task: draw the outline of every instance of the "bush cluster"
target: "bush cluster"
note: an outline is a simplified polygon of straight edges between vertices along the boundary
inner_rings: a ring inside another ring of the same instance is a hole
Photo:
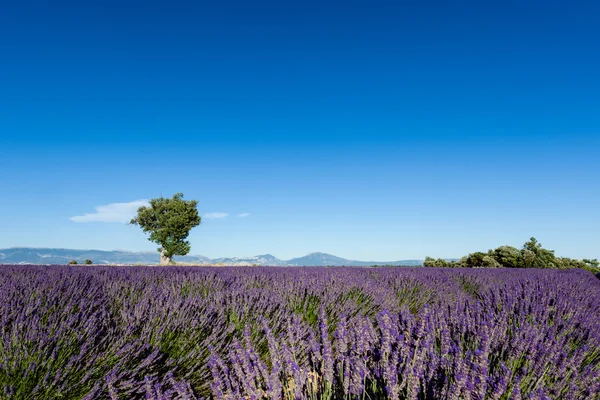
[[[529,241],[525,243],[521,250],[511,246],[501,246],[495,249],[488,250],[488,252],[474,252],[456,261],[426,257],[424,264],[425,267],[455,267],[478,268],[496,268],[500,267],[511,268],[531,268],[554,269],[583,269],[588,270],[594,273],[600,273],[600,262],[596,259],[586,259],[580,260],[555,256],[554,251],[543,248],[541,244],[533,236]]]

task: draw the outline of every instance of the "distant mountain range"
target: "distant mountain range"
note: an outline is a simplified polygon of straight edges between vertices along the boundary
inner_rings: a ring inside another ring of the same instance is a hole
[[[92,260],[94,264],[133,264],[150,265],[159,263],[159,252],[144,252],[112,251],[42,248],[35,248],[21,247],[17,248],[0,249],[0,264],[66,264],[71,260],[75,260],[79,263],[83,263],[87,259]],[[174,257],[174,261],[190,264],[206,265],[255,266],[356,266],[354,267],[378,265],[413,266],[422,266],[422,260],[374,261],[360,261],[341,258],[330,254],[317,252],[289,260],[282,260],[270,254],[247,257],[220,258],[212,259],[202,256],[192,256]]]

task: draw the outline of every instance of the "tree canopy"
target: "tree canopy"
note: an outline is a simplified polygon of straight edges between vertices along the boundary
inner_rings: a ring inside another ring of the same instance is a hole
[[[130,224],[139,225],[145,233],[150,233],[149,240],[160,245],[160,264],[169,264],[173,263],[172,258],[175,255],[184,255],[188,254],[191,248],[190,242],[186,240],[192,228],[199,225],[202,222],[197,209],[198,200],[183,200],[183,193],[175,193],[172,198],[165,198],[161,197],[149,200],[150,206],[143,206],[138,209],[137,216],[130,221]]]

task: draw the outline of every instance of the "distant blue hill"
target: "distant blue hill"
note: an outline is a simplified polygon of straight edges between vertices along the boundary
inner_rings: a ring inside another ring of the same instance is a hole
[[[86,250],[70,249],[41,248],[11,248],[7,249],[0,249],[0,263],[5,264],[66,264],[71,260],[75,260],[82,264],[87,258],[98,264],[134,264],[138,263],[147,264],[157,264],[159,260],[158,252],[139,252],[117,251]],[[208,258],[196,257],[185,257],[180,261],[193,262],[205,262],[209,260]]]
[[[286,265],[291,266],[360,266],[383,265],[406,266],[422,266],[422,260],[409,260],[387,261],[359,261],[346,259],[325,253],[315,252],[317,253],[311,253],[305,256],[286,261]]]
[[[73,259],[82,264],[87,259],[92,260],[94,264],[135,264],[150,265],[159,263],[159,252],[136,252],[45,248],[18,247],[14,248],[0,249],[0,264],[66,264]],[[193,256],[173,257],[176,262],[192,263],[202,265],[224,265],[241,266],[245,265],[268,266],[356,266],[354,267],[377,265],[412,266],[422,266],[422,260],[374,261],[360,261],[341,258],[330,254],[317,252],[289,260],[282,260],[270,254],[247,257],[220,258],[212,259],[202,256]]]

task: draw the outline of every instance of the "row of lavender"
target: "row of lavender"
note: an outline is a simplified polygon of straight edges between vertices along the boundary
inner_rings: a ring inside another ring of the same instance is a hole
[[[460,399],[597,399],[600,388],[600,281],[587,271],[522,270],[254,268],[46,267],[0,266],[0,398],[15,399],[129,399],[133,398],[162,399],[216,398],[221,399],[422,399],[437,398]]]

